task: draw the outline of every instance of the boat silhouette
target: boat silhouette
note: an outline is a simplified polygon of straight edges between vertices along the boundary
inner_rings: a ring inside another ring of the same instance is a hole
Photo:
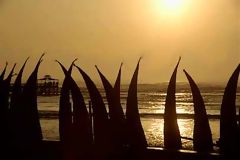
[[[228,82],[225,89],[221,106],[220,123],[220,137],[217,148],[220,147],[220,153],[213,153],[213,141],[211,135],[211,131],[204,103],[203,98],[197,85],[189,74],[184,70],[192,91],[194,107],[194,130],[193,137],[194,151],[182,151],[181,137],[177,123],[176,102],[175,98],[177,70],[180,62],[180,57],[171,77],[167,91],[164,116],[164,149],[149,147],[145,135],[139,115],[137,90],[139,66],[141,58],[139,59],[128,89],[126,108],[125,116],[120,101],[121,67],[120,67],[117,78],[113,87],[97,66],[96,67],[102,81],[106,94],[109,110],[108,114],[101,94],[92,79],[79,67],[74,64],[75,60],[73,61],[68,70],[59,62],[58,62],[65,76],[62,86],[59,105],[59,125],[60,141],[55,142],[43,140],[37,105],[37,78],[38,72],[44,53],[39,59],[33,71],[30,75],[24,87],[21,81],[24,69],[28,59],[26,59],[20,70],[12,87],[12,95],[9,94],[10,88],[10,82],[14,72],[15,64],[6,79],[4,79],[7,67],[7,62],[0,76],[0,118],[2,141],[1,145],[5,148],[1,152],[3,156],[8,155],[7,159],[16,159],[16,154],[18,159],[28,160],[37,159],[67,160],[88,159],[92,160],[119,159],[206,159],[227,159],[233,156],[239,158],[238,152],[240,144],[239,131],[240,128],[236,113],[236,96],[240,65],[235,69]],[[84,99],[79,87],[72,77],[71,73],[74,65],[85,81],[91,100],[91,107],[88,111]],[[93,117],[93,127],[91,121],[91,114]]]
[[[240,63],[232,74],[225,88],[225,89],[222,101],[220,113],[220,137],[219,142],[220,150],[223,152],[238,152],[238,150],[240,145],[239,141],[238,128],[236,113],[236,93],[238,80],[240,69]]]
[[[71,117],[72,121],[70,126],[72,127],[70,131],[70,137],[68,137],[70,142],[68,144],[64,144],[65,151],[67,152],[66,157],[66,159],[83,159],[89,158],[89,154],[91,150],[93,142],[91,130],[91,123],[89,115],[85,104],[84,99],[80,90],[76,83],[71,76],[70,73],[72,69],[73,65],[75,61],[73,61],[68,72],[66,69],[60,62],[58,62],[60,65],[65,75],[66,82],[68,83],[69,90],[71,90],[72,100],[73,104]],[[66,126],[62,126],[62,128],[64,127],[68,127]]]
[[[184,72],[189,82],[191,89],[193,98],[194,110],[194,123],[193,144],[194,150],[203,152],[204,151],[211,151],[213,150],[213,146],[212,135],[209,123],[208,118],[206,111],[204,102],[199,89],[197,85],[192,78],[187,72],[185,69]]]
[[[110,126],[108,116],[108,114],[102,97],[96,86],[89,76],[79,67],[75,65],[75,66],[78,70],[82,76],[86,84],[90,97],[92,106],[93,116],[93,134],[95,155],[97,157],[100,159],[104,159],[108,156],[111,151],[112,145],[111,139]]]
[[[182,57],[180,57],[174,70],[168,85],[166,100],[165,104],[164,117],[164,146],[166,149],[173,150],[177,150],[182,148],[181,138],[179,128],[177,123],[176,104],[175,96],[176,88],[176,78],[178,66],[180,62],[181,58]]]
[[[130,150],[130,154],[132,154],[133,159],[142,159],[144,158],[147,146],[147,143],[144,131],[141,122],[138,107],[137,90],[137,86],[138,76],[139,66],[141,58],[138,61],[137,65],[131,80],[128,90],[127,102],[126,107],[126,117],[127,133],[129,144]]]
[[[98,68],[96,65],[96,67],[101,79],[105,90],[106,96],[108,102],[109,114],[109,121],[112,135],[111,133],[111,135],[113,146],[114,147],[112,152],[114,152],[114,154],[120,154],[123,152],[124,148],[127,144],[126,135],[126,121],[124,113],[121,105],[120,98],[120,90],[121,74],[121,70],[122,64],[121,64],[116,81],[115,80],[114,88],[111,84]]]

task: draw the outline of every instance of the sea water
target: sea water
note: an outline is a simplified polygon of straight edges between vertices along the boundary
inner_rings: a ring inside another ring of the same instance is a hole
[[[162,84],[142,84],[138,85],[138,105],[142,123],[143,127],[149,146],[163,147],[163,124],[164,122],[163,117],[166,94],[167,86],[167,82]],[[218,85],[205,84],[201,84],[199,87],[205,103],[207,114],[212,115],[220,115],[220,108],[224,91],[225,86],[220,84]],[[178,114],[194,114],[191,91],[189,85],[185,83],[178,83],[176,93],[176,108]],[[46,116],[45,118],[41,118],[41,125],[44,139],[51,140],[59,140],[58,118],[52,118],[50,119]],[[46,113],[54,111],[57,113],[59,109],[59,96],[52,96],[48,97],[44,96],[38,96],[38,108],[40,112]],[[193,133],[194,119],[187,117],[178,118],[178,123],[180,131],[181,136],[191,138],[193,137]],[[213,140],[215,144],[219,137],[220,128],[219,119],[209,118],[209,119]],[[126,109],[126,103],[128,87],[126,84],[121,87],[121,103],[125,112]],[[192,149],[192,140],[182,139],[183,148],[188,149]],[[240,107],[240,88],[237,89],[236,109],[237,113]],[[86,88],[81,88],[81,90],[85,100],[85,103],[88,104],[89,96]],[[104,89],[99,86],[99,90],[103,98],[107,109],[107,104]]]

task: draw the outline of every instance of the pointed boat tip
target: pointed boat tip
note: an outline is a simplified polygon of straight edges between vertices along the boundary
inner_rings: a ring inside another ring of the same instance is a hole
[[[78,59],[79,58],[77,58],[73,60],[70,66],[69,71],[71,74],[72,70],[72,69],[75,63]]]
[[[63,66],[63,65],[60,61],[56,60],[54,61],[57,62],[62,68]]]
[[[73,64],[74,68],[75,66],[81,74],[85,73],[80,67],[75,64]]]
[[[14,72],[15,66],[16,68],[17,63],[14,63],[14,65],[11,72]]]
[[[43,52],[41,56],[41,58],[47,53],[45,52]]]
[[[73,64],[74,67],[79,67],[75,64]]]
[[[60,61],[56,60],[54,61],[56,62],[60,65],[62,65],[62,63]]]
[[[37,64],[36,68],[38,68],[42,62],[43,61],[42,57],[43,58],[45,54],[44,52],[40,57]]]
[[[194,80],[193,79],[189,73],[184,69],[185,70],[183,70],[188,80],[191,79],[193,82]],[[194,82],[194,83],[195,83],[196,82]]]
[[[120,67],[121,69],[123,65],[123,62],[121,62]]]
[[[178,60],[177,64],[178,66],[181,60],[181,55]]]
[[[237,74],[238,73],[239,75],[240,71],[240,64],[237,65],[239,66],[237,66],[232,74],[233,76],[233,74]]]
[[[62,63],[57,60],[54,61],[57,62],[60,66],[64,73],[65,75],[67,71],[66,69],[63,65]]]
[[[6,70],[8,66],[8,62],[6,61],[4,69],[6,72]]]
[[[141,56],[138,61],[138,65],[140,62],[143,58],[142,56]]]
[[[8,66],[8,62],[6,61],[5,65],[4,70],[6,70]]]
[[[6,62],[5,66],[0,76],[1,80],[3,79],[8,65],[8,62]]]
[[[46,52],[45,52],[40,56],[39,61],[41,61],[44,56],[45,56]]]
[[[31,57],[27,57],[27,58],[24,62],[22,68],[24,68],[26,64],[30,58]]]
[[[78,66],[76,65],[74,65],[82,75],[84,75],[88,76],[86,72]]]
[[[189,74],[188,73],[184,68],[183,71],[185,74]]]
[[[75,64],[74,63],[74,67],[76,67],[79,71],[83,71],[80,67]]]
[[[27,57],[22,66],[20,70],[23,70],[26,64],[30,58],[31,57]]]
[[[97,65],[94,65],[97,71],[100,75],[102,74]]]
[[[18,79],[18,75],[19,76],[21,76],[19,78],[21,78],[23,72],[26,64],[30,57],[27,57],[22,66],[18,74],[16,72],[14,76],[13,74],[14,77],[16,75]]]
[[[240,65],[239,63],[237,68],[240,69]]]
[[[14,75],[14,70],[16,66],[16,63],[14,63],[14,65],[11,70],[7,78],[5,79],[10,80]]]
[[[183,73],[184,71],[185,75],[187,78],[189,82],[190,83],[191,83],[190,80],[192,80],[193,82],[193,80],[189,73],[184,69],[183,68]]]
[[[72,61],[72,65],[79,59],[77,58],[76,58]]]
[[[121,75],[122,65],[123,67],[123,62],[122,61],[119,68],[119,72]]]
[[[25,61],[24,62],[24,66],[30,58],[31,57],[27,57]]]
[[[142,58],[142,56],[141,56],[138,61],[137,63],[137,67],[135,68],[138,68]]]
[[[13,67],[11,71],[11,73],[13,73],[17,63],[14,63]]]
[[[176,71],[180,63],[181,59],[181,58],[180,56],[176,65],[175,69]]]

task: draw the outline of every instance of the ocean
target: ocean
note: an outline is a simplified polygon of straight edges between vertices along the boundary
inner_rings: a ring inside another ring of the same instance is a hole
[[[163,117],[166,93],[168,83],[164,83],[160,84],[138,84],[138,105],[142,123],[149,146],[163,147]],[[194,114],[191,92],[189,85],[186,83],[177,83],[176,98],[176,103],[177,113],[182,116],[178,116],[178,123],[180,131],[181,136],[191,138],[193,137],[193,129],[194,121],[192,117],[193,112]],[[57,115],[52,119],[47,116],[50,113],[55,113],[56,115],[59,109],[59,96],[38,96],[38,110],[44,115],[41,119],[41,125],[44,139],[49,140],[59,140],[58,123]],[[200,84],[199,87],[205,103],[207,114],[212,115],[220,115],[220,108],[224,91],[225,85],[219,84],[220,85],[206,84]],[[212,133],[214,144],[218,140],[219,136],[220,128],[219,120],[218,116],[209,116],[209,121]],[[128,85],[121,85],[121,104],[125,112],[126,106],[126,101],[127,97]],[[193,145],[191,140],[182,139],[183,149],[192,149]],[[237,90],[236,109],[238,113],[240,106],[240,86]],[[80,88],[85,99],[86,104],[88,105],[89,97],[88,93],[86,88]],[[104,99],[107,108],[107,104],[104,90],[100,85],[99,90]]]

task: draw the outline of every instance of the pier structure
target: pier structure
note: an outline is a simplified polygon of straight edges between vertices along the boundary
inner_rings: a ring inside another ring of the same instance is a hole
[[[51,75],[45,75],[43,78],[39,79],[38,80],[38,95],[45,96],[50,96],[59,95],[59,80],[51,77]]]

